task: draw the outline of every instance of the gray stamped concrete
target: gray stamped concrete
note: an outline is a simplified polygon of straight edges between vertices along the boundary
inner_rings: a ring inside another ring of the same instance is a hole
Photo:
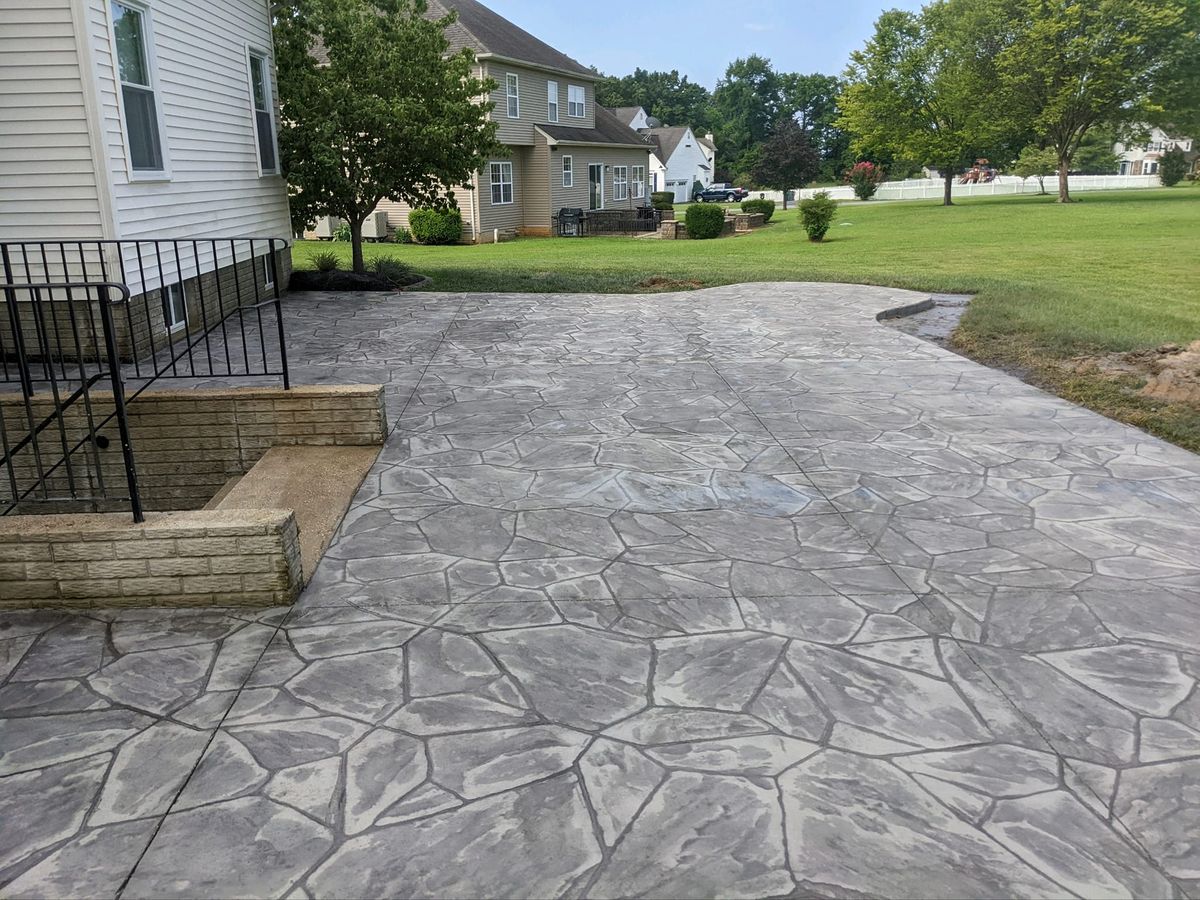
[[[4,615],[0,624],[0,894],[7,896],[522,897],[1200,897],[1200,459],[875,322],[875,314],[922,299],[906,292],[849,285],[759,285],[640,297],[519,295],[293,296],[287,310],[297,382],[383,381],[396,428],[308,591],[291,611]]]

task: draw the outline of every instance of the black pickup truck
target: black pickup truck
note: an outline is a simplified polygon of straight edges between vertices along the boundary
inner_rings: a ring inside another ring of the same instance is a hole
[[[746,198],[749,192],[745,189],[733,187],[727,184],[715,184],[695,195],[694,199],[700,202],[737,202]]]

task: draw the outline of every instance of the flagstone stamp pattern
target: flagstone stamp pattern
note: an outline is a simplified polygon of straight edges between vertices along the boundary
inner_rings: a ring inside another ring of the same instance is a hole
[[[4,896],[821,897],[1200,897],[1200,459],[875,322],[876,314],[920,299],[904,291],[844,285],[756,284],[671,295],[293,295],[286,306],[296,382],[380,381],[395,428],[307,591],[293,609],[260,611],[27,612],[0,615],[0,891]]]

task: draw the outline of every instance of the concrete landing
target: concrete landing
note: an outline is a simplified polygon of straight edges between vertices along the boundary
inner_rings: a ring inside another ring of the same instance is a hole
[[[298,446],[271,448],[247,473],[231,486],[217,505],[216,509],[290,509],[294,511],[299,530],[303,575],[306,582],[310,579],[355,493],[373,464],[381,448],[377,446]]]

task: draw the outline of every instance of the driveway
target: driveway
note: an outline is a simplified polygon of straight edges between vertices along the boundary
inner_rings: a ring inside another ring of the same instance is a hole
[[[75,894],[128,896],[731,897],[1200,896],[1200,458],[882,325],[874,316],[924,299],[904,291],[845,285],[757,284],[672,295],[295,295],[287,307],[296,381],[383,381],[395,429],[308,590],[292,610],[6,614],[0,623],[0,891],[6,896]]]

